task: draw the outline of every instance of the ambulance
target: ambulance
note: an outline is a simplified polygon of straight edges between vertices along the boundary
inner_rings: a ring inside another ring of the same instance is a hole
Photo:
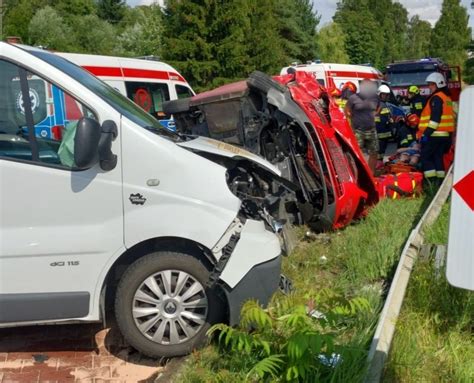
[[[190,97],[195,93],[182,75],[176,69],[152,56],[146,56],[142,58],[129,58],[71,53],[55,53],[82,67],[108,84],[133,101],[160,121],[160,124],[169,129],[174,131],[174,120],[163,112],[162,104],[166,101]]]
[[[359,84],[362,80],[367,79],[373,80],[379,82],[383,81],[383,76],[381,72],[372,66],[366,65],[356,65],[331,63],[312,62],[305,64],[295,64],[285,67],[281,70],[280,75],[286,75],[291,68],[297,71],[303,71],[313,73],[319,84],[329,89],[341,89],[346,82],[353,82],[359,89]]]

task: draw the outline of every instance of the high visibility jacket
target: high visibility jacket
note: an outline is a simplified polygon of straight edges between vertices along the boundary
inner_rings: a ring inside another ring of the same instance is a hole
[[[451,98],[442,92],[435,92],[428,100],[420,116],[420,122],[418,126],[418,136],[421,137],[426,129],[430,128],[434,130],[432,137],[440,137],[447,136],[455,130],[455,115]],[[442,109],[440,122],[432,119],[431,101],[433,97],[439,97],[442,101]]]

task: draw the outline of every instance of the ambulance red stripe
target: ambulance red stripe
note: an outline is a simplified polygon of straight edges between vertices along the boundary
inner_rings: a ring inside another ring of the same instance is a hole
[[[84,66],[82,67],[97,76],[112,77],[146,78],[158,79],[167,80],[173,80],[183,82],[187,82],[182,76],[175,72],[164,71],[143,69],[129,68],[106,67],[98,66]]]
[[[343,71],[328,71],[327,74],[332,77],[341,77],[366,78],[381,79],[381,76],[376,73],[368,72]]]

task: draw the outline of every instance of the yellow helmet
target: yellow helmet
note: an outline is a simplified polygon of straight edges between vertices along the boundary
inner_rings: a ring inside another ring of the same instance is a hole
[[[409,87],[408,91],[409,93],[418,94],[420,93],[420,89],[415,85],[413,85]]]

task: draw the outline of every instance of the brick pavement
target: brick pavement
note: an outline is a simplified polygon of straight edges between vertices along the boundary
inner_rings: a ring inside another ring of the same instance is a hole
[[[153,382],[163,369],[160,365],[160,361],[145,358],[128,346],[117,331],[108,329],[103,329],[101,324],[83,324],[78,325],[64,325],[36,326],[0,329],[0,383],[60,383],[65,382],[98,383]]]

